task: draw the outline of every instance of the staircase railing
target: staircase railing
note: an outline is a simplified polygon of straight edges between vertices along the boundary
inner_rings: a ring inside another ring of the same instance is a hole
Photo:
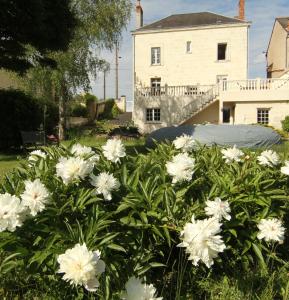
[[[192,101],[188,104],[182,108],[182,114],[179,122],[183,122],[191,118],[203,108],[207,105],[209,104],[217,98],[219,94],[219,85],[217,84],[218,85],[211,86],[211,88],[204,93],[199,95],[196,100]]]

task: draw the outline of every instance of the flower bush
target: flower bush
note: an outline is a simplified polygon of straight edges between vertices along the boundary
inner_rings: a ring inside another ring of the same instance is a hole
[[[160,144],[146,153],[126,154],[126,149],[120,140],[109,140],[102,148],[94,149],[76,144],[65,147],[44,148],[39,152],[32,153],[19,169],[5,179],[0,189],[0,269],[2,289],[8,293],[12,283],[14,292],[23,296],[40,286],[44,294],[57,299],[79,299],[93,297],[101,299],[190,299],[194,297],[200,299],[210,295],[203,280],[218,280],[221,276],[234,277],[238,273],[259,272],[263,274],[288,269],[289,186],[288,165],[272,151],[254,152],[232,148],[204,147],[186,138],[171,144]],[[279,296],[285,294],[287,289],[280,285],[277,292]]]

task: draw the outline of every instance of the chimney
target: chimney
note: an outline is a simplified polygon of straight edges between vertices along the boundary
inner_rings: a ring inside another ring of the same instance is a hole
[[[239,14],[238,19],[243,20],[241,21],[245,21],[245,0],[239,0]]]
[[[143,27],[143,10],[141,5],[140,0],[137,0],[136,9],[136,29],[138,29],[142,27]]]

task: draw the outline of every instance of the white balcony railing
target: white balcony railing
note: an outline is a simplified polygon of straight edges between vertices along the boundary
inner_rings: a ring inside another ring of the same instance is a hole
[[[256,91],[277,90],[289,90],[289,79],[255,79],[251,80],[245,80],[227,81],[223,81],[220,85],[220,90],[224,92],[229,91]]]
[[[164,85],[166,86],[152,87],[145,87],[137,88],[136,91],[136,96],[148,97],[161,96],[186,96],[197,97],[205,94],[215,86],[213,85],[196,85],[176,86],[172,86]]]

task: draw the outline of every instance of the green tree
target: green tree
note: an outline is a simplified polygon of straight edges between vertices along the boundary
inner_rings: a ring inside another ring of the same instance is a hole
[[[68,50],[64,52],[51,52],[50,57],[57,62],[57,69],[40,66],[32,69],[27,76],[29,80],[25,80],[28,84],[27,88],[30,92],[37,93],[37,97],[47,97],[59,103],[59,115],[60,119],[59,128],[59,134],[60,140],[64,138],[66,119],[66,104],[71,99],[73,94],[80,88],[86,91],[90,90],[90,78],[96,76],[97,71],[102,69],[103,61],[97,56],[97,50],[102,49],[113,49],[115,43],[121,39],[121,32],[126,25],[130,17],[131,5],[130,0],[73,0],[72,8],[76,15],[77,21],[77,25],[73,39],[70,43]]]
[[[0,0],[0,37],[0,68],[3,68],[22,73],[32,66],[36,63],[40,63],[46,65],[50,65],[55,67],[55,62],[48,54],[49,51],[62,51],[67,49],[73,34],[76,20],[74,16],[73,9],[71,9],[71,0],[27,0],[23,1],[15,0]]]

